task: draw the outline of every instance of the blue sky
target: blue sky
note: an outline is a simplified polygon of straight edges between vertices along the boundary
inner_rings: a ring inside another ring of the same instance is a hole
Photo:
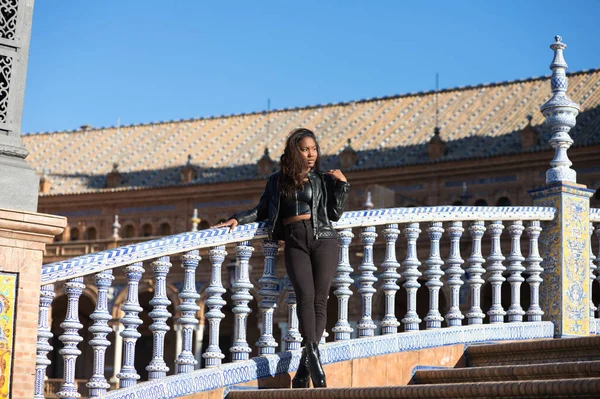
[[[435,89],[435,73],[439,71],[441,88],[510,80],[550,74],[552,53],[549,47],[555,34],[560,34],[568,47],[565,54],[571,72],[600,67],[600,0],[562,1],[353,1],[272,1],[118,0],[96,1],[64,0],[57,1],[39,0],[35,2],[22,131],[26,133],[75,129],[84,124],[100,127],[115,125],[118,116],[122,125],[266,110],[268,98],[275,109],[353,100]]]

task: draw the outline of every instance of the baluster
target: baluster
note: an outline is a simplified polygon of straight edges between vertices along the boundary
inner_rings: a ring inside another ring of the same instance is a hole
[[[598,244],[598,251],[596,252],[596,256],[595,260],[596,268],[595,270],[597,275],[596,280],[600,282],[600,224],[596,224],[594,232],[597,238]],[[600,308],[600,307],[599,307],[598,311],[600,314]],[[591,291],[590,293],[590,297],[592,295]]]
[[[221,272],[222,264],[227,254],[225,250],[225,246],[218,246],[209,250],[209,257],[211,264],[211,284],[205,289],[208,296],[205,303],[209,310],[205,315],[209,322],[209,344],[206,350],[201,356],[205,359],[205,367],[207,368],[220,366],[224,355],[219,346],[219,336],[220,322],[225,316],[220,309],[227,303],[221,297],[226,291],[223,287],[221,277]]]
[[[357,326],[359,337],[365,337],[374,336],[374,332],[377,327],[372,320],[372,299],[373,295],[376,291],[373,285],[377,280],[373,273],[377,270],[373,262],[373,244],[377,236],[375,227],[364,227],[360,235],[363,246],[363,260],[361,264],[358,268],[361,274],[358,278],[359,283],[359,287],[358,291],[361,296],[362,317]]]
[[[68,280],[63,287],[68,299],[67,312],[65,321],[59,325],[65,332],[58,338],[65,346],[58,352],[63,356],[64,368],[63,383],[59,392],[56,392],[56,396],[60,398],[78,398],[82,395],[78,393],[75,381],[75,368],[77,357],[82,353],[76,346],[84,339],[77,333],[83,326],[79,320],[79,299],[85,287],[83,283],[83,277],[79,277]]]
[[[387,224],[383,232],[386,243],[386,247],[385,258],[381,266],[384,271],[381,275],[383,283],[382,287],[385,297],[385,315],[381,323],[382,329],[382,334],[393,334],[397,333],[399,323],[395,315],[395,298],[397,291],[401,288],[397,285],[397,281],[401,276],[397,271],[400,265],[396,258],[395,244],[400,233],[397,224]]]
[[[450,307],[445,317],[448,327],[461,326],[464,318],[460,309],[460,288],[463,284],[462,277],[465,273],[461,266],[464,262],[460,253],[460,239],[464,231],[461,221],[451,222],[450,226],[447,230],[449,234],[451,242],[450,247],[450,254],[446,261],[448,267],[445,273],[448,277],[447,281],[450,288]]]
[[[233,293],[231,297],[234,304],[232,311],[234,314],[234,329],[233,344],[229,351],[232,353],[232,361],[248,360],[251,349],[246,340],[247,318],[251,311],[248,305],[249,301],[253,299],[249,292],[253,287],[249,277],[248,262],[252,253],[254,250],[249,241],[240,242],[236,247],[237,260],[235,270],[235,281],[231,289]]]
[[[480,306],[480,299],[481,287],[484,281],[481,276],[485,273],[485,269],[481,266],[485,261],[482,255],[481,248],[481,241],[486,229],[483,221],[475,221],[469,228],[472,239],[472,253],[468,260],[469,266],[467,269],[470,277],[468,281],[471,295],[471,307],[466,315],[469,325],[474,324],[482,324],[485,316]]]
[[[507,258],[509,264],[507,270],[511,273],[507,280],[510,284],[511,290],[511,304],[507,313],[509,322],[522,322],[525,313],[520,303],[521,299],[520,294],[521,285],[524,280],[521,273],[526,270],[522,263],[526,259],[522,256],[521,249],[521,237],[524,229],[522,221],[513,221],[509,227],[509,232],[511,239],[511,251]]]
[[[540,275],[544,270],[540,265],[543,259],[539,253],[538,240],[542,230],[539,221],[532,221],[526,229],[529,239],[529,254],[526,260],[527,266],[526,271],[529,275],[526,281],[530,286],[530,305],[526,313],[528,321],[534,322],[541,321],[543,313],[539,304],[539,287],[543,280]]]
[[[502,221],[494,221],[489,225],[488,230],[490,231],[491,241],[491,251],[487,263],[487,270],[491,273],[488,279],[491,284],[492,292],[492,303],[491,307],[487,313],[490,318],[490,323],[503,323],[506,313],[502,307],[501,300],[501,289],[502,283],[506,280],[501,274],[507,269],[502,263],[505,259],[501,252],[500,237],[504,228]]]
[[[139,298],[138,285],[144,271],[142,262],[136,262],[131,265],[126,267],[125,271],[128,282],[126,301],[122,308],[124,315],[120,320],[124,327],[120,334],[123,339],[123,365],[120,372],[116,375],[120,379],[119,388],[125,388],[135,386],[140,377],[137,373],[134,363],[135,355],[135,347],[137,340],[141,335],[137,330],[138,326],[143,323],[141,319],[138,315],[143,309],[139,304]]]
[[[590,316],[591,320],[595,318],[595,313],[597,309],[595,305],[594,305],[592,293],[593,291],[593,283],[596,277],[594,274],[596,267],[595,263],[596,257],[594,256],[592,243],[593,239],[594,231],[594,227],[591,221],[589,225],[590,247],[589,251],[590,259],[590,271],[589,294]]]
[[[278,345],[273,336],[273,315],[277,305],[277,300],[280,292],[278,279],[275,276],[275,258],[278,252],[279,246],[278,241],[264,240],[262,245],[264,257],[264,270],[263,275],[258,281],[261,286],[259,293],[263,298],[259,305],[263,315],[262,322],[262,335],[256,343],[260,355],[274,354]]]
[[[149,327],[153,335],[153,358],[150,363],[146,368],[148,372],[148,381],[156,380],[164,378],[169,369],[164,360],[164,343],[165,335],[170,329],[166,322],[171,315],[167,308],[171,303],[166,294],[166,276],[171,266],[170,257],[164,256],[153,262],[152,263],[154,274],[154,282],[155,288],[153,298],[148,302],[154,309],[147,314],[153,319],[153,323]]]
[[[333,282],[336,288],[334,292],[338,300],[338,320],[332,330],[335,334],[335,341],[344,340],[349,340],[353,330],[348,321],[348,303],[352,292],[349,288],[353,281],[350,275],[353,271],[349,261],[349,246],[354,236],[350,228],[338,231],[339,257],[339,262],[336,275]]]
[[[34,399],[45,399],[45,383],[46,369],[52,362],[48,359],[47,355],[53,349],[49,342],[53,335],[50,331],[49,318],[49,308],[55,296],[53,284],[41,286],[40,295],[40,307],[38,319],[37,351],[36,356],[36,373],[35,380]]]
[[[428,266],[425,274],[428,280],[425,284],[429,290],[429,311],[427,315],[424,319],[426,322],[426,328],[431,329],[440,328],[443,318],[439,311],[439,291],[443,284],[440,279],[445,273],[440,269],[444,263],[440,256],[440,240],[444,231],[441,222],[431,222],[427,231],[430,239],[430,256],[426,263]]]
[[[299,323],[297,315],[297,305],[295,291],[291,282],[288,277],[288,283],[285,289],[288,293],[286,300],[288,307],[288,332],[284,338],[285,346],[285,350],[296,350],[300,348],[302,340],[299,330]]]
[[[420,286],[418,279],[421,275],[418,269],[421,263],[418,259],[417,254],[416,242],[421,231],[418,223],[408,223],[405,229],[405,235],[407,239],[407,255],[404,261],[404,275],[406,280],[403,286],[407,292],[407,311],[406,315],[402,320],[405,331],[409,331],[418,330],[421,320],[417,313],[417,291]]]
[[[201,309],[197,304],[197,300],[201,297],[196,291],[195,272],[201,259],[198,250],[192,250],[182,256],[182,266],[184,269],[184,285],[182,290],[179,294],[181,304],[176,308],[181,312],[181,316],[178,320],[178,324],[182,327],[182,349],[175,361],[178,374],[192,372],[198,363],[192,351],[194,329],[199,324],[195,314]]]
[[[89,393],[90,397],[99,397],[105,394],[110,385],[105,378],[104,373],[106,350],[110,345],[110,341],[106,338],[108,334],[112,332],[112,328],[108,324],[112,317],[108,310],[108,290],[111,285],[114,278],[112,270],[106,270],[95,274],[95,282],[98,289],[98,297],[96,307],[90,318],[95,322],[88,330],[95,336],[89,343],[92,347],[94,352],[93,371],[93,375],[86,385],[89,389]]]

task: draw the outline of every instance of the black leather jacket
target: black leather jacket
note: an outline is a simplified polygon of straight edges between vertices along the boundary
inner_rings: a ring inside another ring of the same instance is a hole
[[[338,221],[343,213],[349,194],[350,183],[337,180],[330,176],[319,171],[314,173],[309,173],[309,181],[313,192],[311,221],[312,220],[315,238],[334,238],[338,236],[331,225],[331,221]],[[280,171],[270,175],[265,189],[256,207],[250,210],[237,213],[230,217],[237,220],[240,225],[268,219],[269,231],[269,238],[275,240],[284,240],[283,224],[279,216],[280,202],[280,192],[278,184],[281,173]]]

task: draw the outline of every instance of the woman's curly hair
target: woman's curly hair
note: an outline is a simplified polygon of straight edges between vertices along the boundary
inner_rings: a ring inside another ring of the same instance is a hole
[[[320,164],[320,150],[319,145],[314,133],[310,130],[305,128],[299,128],[291,131],[287,137],[286,144],[284,151],[280,158],[280,167],[282,172],[279,183],[279,188],[282,195],[287,196],[291,196],[297,190],[303,186],[303,182],[306,177],[306,162],[299,149],[299,142],[304,138],[308,137],[315,141],[318,155],[313,170],[319,170]]]

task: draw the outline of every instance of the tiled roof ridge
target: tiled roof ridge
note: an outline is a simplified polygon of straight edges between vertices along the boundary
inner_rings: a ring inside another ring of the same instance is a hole
[[[216,115],[175,120],[152,122],[141,123],[126,125],[120,125],[119,128],[129,128],[153,126],[175,123],[190,123],[207,120],[233,118],[243,116],[250,116],[263,114],[306,110],[310,109],[343,106],[354,104],[421,96],[434,94],[437,90],[429,90],[425,91],[410,92],[399,94],[368,98],[358,100],[342,101],[333,103],[309,105],[294,107],[289,107],[278,109],[274,109],[269,111],[265,110],[228,114]],[[450,92],[492,87],[531,82],[541,80],[550,79],[551,74],[539,76],[488,83],[483,83],[475,85],[458,86],[439,90],[439,93],[450,93]],[[109,129],[116,129],[117,125],[94,128],[94,127],[85,130],[77,129],[59,131],[41,132],[23,133],[23,136],[60,134],[71,133],[88,133],[91,131],[101,131]],[[600,72],[600,67],[581,70],[567,73],[568,77],[585,74]]]

